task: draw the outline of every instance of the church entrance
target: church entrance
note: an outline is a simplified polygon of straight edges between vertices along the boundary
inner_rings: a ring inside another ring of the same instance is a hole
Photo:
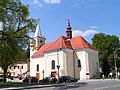
[[[51,77],[56,77],[56,71],[52,72],[51,73]]]
[[[36,78],[38,81],[40,77],[40,73],[36,73]]]

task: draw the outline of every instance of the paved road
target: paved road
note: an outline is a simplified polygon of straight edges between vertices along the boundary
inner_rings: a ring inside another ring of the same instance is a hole
[[[88,83],[80,83],[82,82],[74,83],[70,83],[59,86],[47,87],[42,88],[30,89],[33,90],[120,90],[120,80],[104,80],[96,81],[92,80],[94,81],[84,81]],[[25,90],[27,90],[26,88]]]

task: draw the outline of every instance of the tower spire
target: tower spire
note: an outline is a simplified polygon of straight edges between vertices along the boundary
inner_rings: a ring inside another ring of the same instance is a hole
[[[42,37],[42,35],[41,30],[39,24],[39,20],[36,27],[36,30],[34,36],[35,37],[39,37],[37,36]]]
[[[44,43],[45,45],[45,42],[46,38],[42,36],[41,30],[39,26],[39,20],[36,27],[35,35],[34,33],[34,38],[36,42],[36,49],[37,49],[43,45]]]
[[[68,21],[66,33],[67,38],[70,39],[72,38],[72,29],[70,25],[70,20],[68,18]]]

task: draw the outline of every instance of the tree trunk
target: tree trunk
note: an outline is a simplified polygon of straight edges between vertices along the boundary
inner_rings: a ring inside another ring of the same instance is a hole
[[[7,69],[2,70],[4,71],[3,76],[3,82],[5,83],[6,82],[7,70]]]

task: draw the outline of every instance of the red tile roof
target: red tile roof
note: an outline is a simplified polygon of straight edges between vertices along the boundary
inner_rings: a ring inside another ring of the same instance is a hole
[[[47,44],[44,44],[44,45],[40,47],[38,51],[34,53],[32,57],[35,57],[40,56],[45,54],[43,53],[51,50],[55,50],[60,48],[64,48],[65,50],[65,48],[70,49],[75,49],[73,50],[84,48],[90,48],[96,50],[95,48],[82,37],[81,36],[73,37],[73,38],[69,40],[64,36],[62,36],[58,38],[55,42]]]
[[[53,44],[51,43],[47,43],[49,44],[45,44],[41,46],[38,50],[38,51],[35,52],[32,56],[32,58],[35,57],[39,56],[44,55],[44,51],[51,45]]]
[[[95,49],[95,48],[82,37],[80,36],[76,36],[78,37],[73,37],[71,40],[71,42],[74,50],[75,49],[88,48]]]
[[[60,48],[64,48],[73,49],[71,44],[69,40],[67,40],[67,38],[63,36],[62,36],[58,38],[46,51],[55,50]]]

